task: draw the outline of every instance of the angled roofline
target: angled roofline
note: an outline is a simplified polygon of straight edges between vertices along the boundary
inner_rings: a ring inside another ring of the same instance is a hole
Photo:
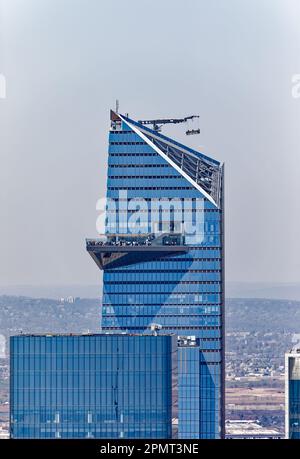
[[[118,115],[122,120],[131,124],[137,127],[141,130],[169,143],[186,152],[191,153],[199,158],[204,160],[217,166],[221,166],[220,162],[210,157],[203,154],[203,153],[193,149],[175,140],[149,128],[142,124],[123,115],[119,114]]]
[[[128,118],[122,115],[118,114],[121,120],[124,122],[138,135],[155,151],[188,181],[207,199],[216,207],[219,208],[219,207],[215,200],[197,183],[185,172],[176,164],[141,131],[140,129],[145,127],[139,123],[133,122]],[[157,134],[154,131],[146,129],[155,135]],[[169,140],[172,142],[172,139]]]

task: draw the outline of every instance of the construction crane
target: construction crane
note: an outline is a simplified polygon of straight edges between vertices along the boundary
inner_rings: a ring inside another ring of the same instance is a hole
[[[161,132],[162,125],[167,124],[174,124],[185,123],[196,118],[199,118],[199,115],[192,115],[184,118],[161,119],[151,120],[139,120],[138,122],[145,125],[153,125],[153,130],[157,132]],[[186,130],[186,135],[189,135],[200,134],[200,130],[199,128],[197,129],[190,129]]]

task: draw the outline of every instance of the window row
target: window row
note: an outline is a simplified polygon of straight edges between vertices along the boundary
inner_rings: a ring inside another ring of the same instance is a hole
[[[160,280],[155,280],[155,284],[164,284],[162,285],[169,284],[180,285],[191,284],[195,284],[204,285],[202,284],[209,285],[214,285],[221,284],[221,281],[212,281],[206,280],[200,281],[202,280],[188,281],[182,281],[176,282],[170,281],[163,279],[165,280],[159,281]],[[126,280],[126,285],[131,284],[129,285],[134,285],[138,284],[139,280],[143,280],[143,282],[144,286],[146,284],[152,285],[154,281],[148,281],[144,280],[142,276],[140,276],[140,279],[136,279],[132,281],[128,280]],[[120,283],[115,281],[111,281],[105,280],[105,284],[108,285],[116,285],[120,286]]]
[[[129,190],[192,190],[195,188],[191,187],[150,187],[137,187],[127,186],[126,189]],[[119,190],[122,188],[120,187],[116,187],[110,186],[106,188],[109,190]]]
[[[112,141],[111,140],[110,145],[147,145],[146,142],[140,141],[126,142],[122,142]]]
[[[148,273],[154,273],[152,274],[161,273],[181,273],[181,274],[186,276],[190,273],[218,273],[222,271],[219,269],[190,269],[186,271],[184,271],[176,269],[155,269],[151,270],[149,269],[133,270],[129,269],[125,271],[126,270],[121,270],[113,269],[112,272],[114,274],[118,273],[121,274],[126,274],[131,273],[129,274],[135,273],[133,274]],[[105,275],[107,276],[108,271]]]
[[[180,179],[181,181],[181,177],[177,175],[172,175],[167,174],[169,175],[109,175],[108,178],[111,179],[128,179],[132,180],[139,179]]]
[[[108,155],[114,157],[119,156],[123,157],[126,156],[136,156],[153,157],[158,156],[158,154],[156,153],[148,153],[140,152],[142,153],[132,152],[113,152]]]
[[[135,167],[142,168],[170,168],[170,165],[168,164],[145,164],[147,163],[143,164],[135,163],[137,164],[110,164],[109,167],[114,168],[137,168]]]

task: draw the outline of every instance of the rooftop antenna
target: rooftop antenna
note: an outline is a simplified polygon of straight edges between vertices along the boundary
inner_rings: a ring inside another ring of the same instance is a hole
[[[120,100],[116,99],[116,109],[115,111],[118,115],[119,109],[119,101]]]

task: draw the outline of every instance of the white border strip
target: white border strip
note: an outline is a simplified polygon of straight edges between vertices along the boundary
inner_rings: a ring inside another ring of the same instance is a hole
[[[136,127],[132,124],[128,122],[119,114],[118,115],[122,120],[125,123],[137,134],[153,149],[164,159],[176,170],[187,180],[201,193],[216,207],[218,208],[217,204],[211,196],[186,173],[178,166],[164,153],[152,142]]]

